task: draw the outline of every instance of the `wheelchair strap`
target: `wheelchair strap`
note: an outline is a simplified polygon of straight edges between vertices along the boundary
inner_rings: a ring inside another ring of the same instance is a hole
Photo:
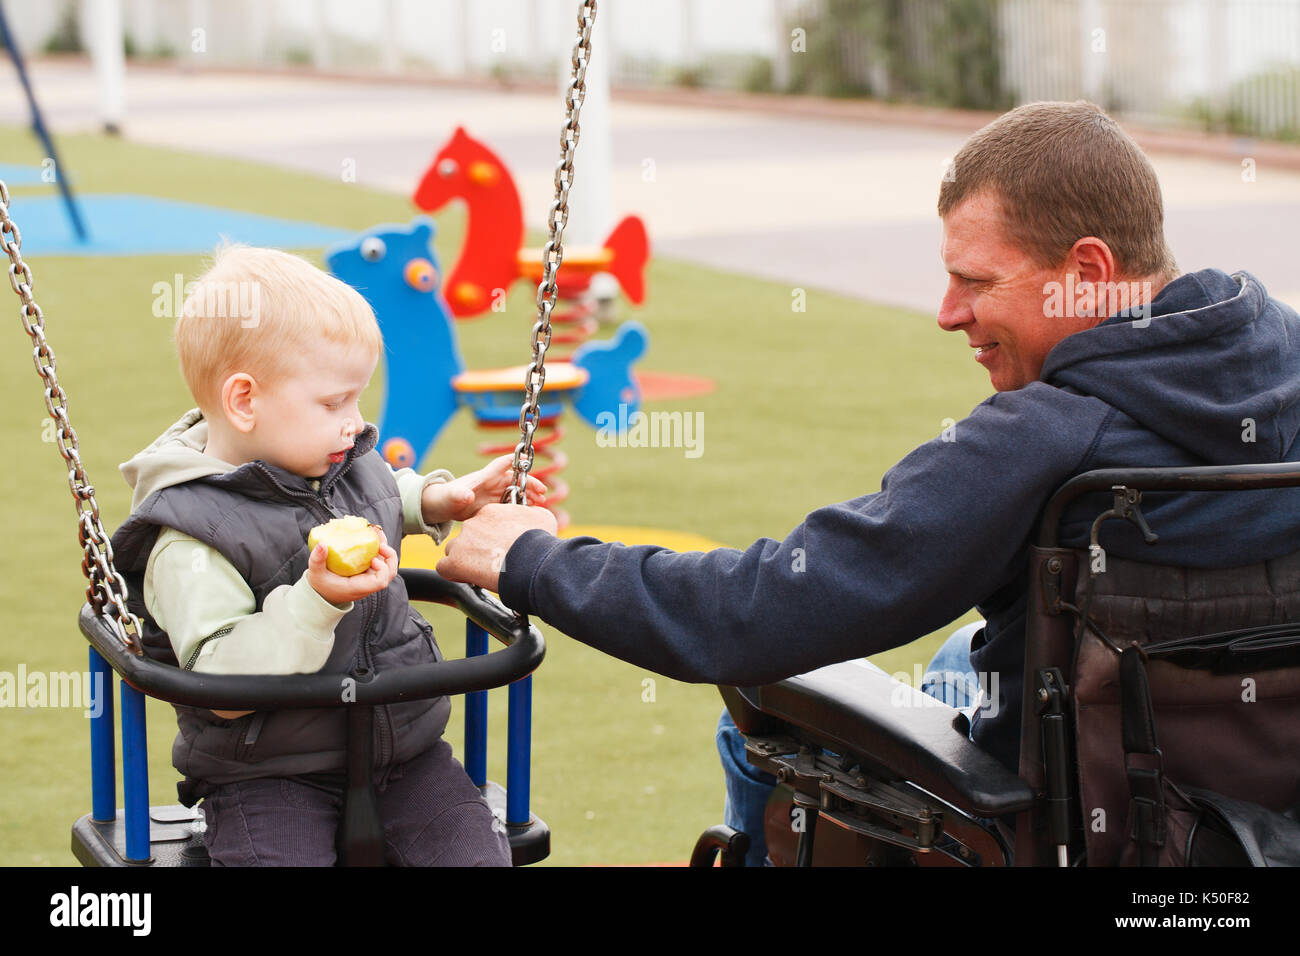
[[[1134,644],[1122,650],[1120,661],[1122,741],[1125,754],[1125,767],[1131,796],[1130,815],[1132,826],[1130,836],[1138,845],[1140,866],[1157,866],[1159,853],[1166,840],[1166,810],[1162,756],[1156,736],[1154,715],[1142,650]]]

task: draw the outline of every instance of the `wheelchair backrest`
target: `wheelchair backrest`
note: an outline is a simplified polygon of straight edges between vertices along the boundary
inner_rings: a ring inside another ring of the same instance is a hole
[[[1044,784],[1033,685],[1035,671],[1059,666],[1070,686],[1077,761],[1077,811],[1090,865],[1115,865],[1130,840],[1130,794],[1122,742],[1119,649],[1136,644],[1146,652],[1146,668],[1165,777],[1177,785],[1200,787],[1282,812],[1300,800],[1300,552],[1238,568],[1200,569],[1146,564],[1109,557],[1104,573],[1092,575],[1087,552],[1055,548],[1033,548],[1021,776],[1037,789]],[[1077,613],[1049,613],[1052,601],[1086,610],[1089,625],[1076,645]],[[1041,841],[1022,831],[1017,840],[1018,862],[1024,862],[1024,838],[1037,846],[1031,856],[1047,852]]]

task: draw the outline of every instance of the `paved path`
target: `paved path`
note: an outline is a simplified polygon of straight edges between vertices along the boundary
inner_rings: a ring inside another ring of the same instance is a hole
[[[960,131],[615,101],[612,107],[615,209],[644,216],[657,254],[932,313],[946,280],[938,258],[939,225],[934,209],[941,172],[966,135]],[[128,75],[126,136],[135,141],[252,159],[330,177],[339,176],[345,160],[353,160],[360,183],[408,195],[438,145],[458,123],[495,148],[517,174],[530,224],[541,228],[548,206],[563,105],[560,96],[297,76],[188,73],[169,68],[131,68]],[[1166,196],[1168,234],[1181,268],[1250,268],[1273,293],[1300,307],[1300,274],[1295,267],[1294,229],[1300,218],[1300,172],[1258,165],[1255,182],[1242,182],[1241,158],[1217,160],[1161,153],[1153,156]],[[53,129],[96,129],[94,83],[88,63],[44,61],[34,65],[34,83]],[[0,122],[21,124],[28,120],[15,78],[8,72],[1,81],[12,87],[0,103]]]

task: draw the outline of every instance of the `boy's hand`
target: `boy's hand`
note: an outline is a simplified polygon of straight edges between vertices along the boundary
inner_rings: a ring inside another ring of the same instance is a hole
[[[324,543],[318,543],[309,556],[307,575],[308,582],[321,597],[337,605],[345,604],[386,588],[398,573],[398,555],[388,544],[383,529],[377,529],[380,539],[379,554],[373,559],[369,569],[354,576],[341,576],[329,570],[326,565],[327,547]]]
[[[446,483],[432,484],[426,487],[421,500],[424,521],[430,525],[452,520],[465,520],[473,516],[485,505],[500,503],[502,496],[511,485],[513,455],[507,454],[495,459],[483,468]],[[535,477],[529,474],[526,486],[526,496],[530,504],[541,505],[545,500],[545,485]]]

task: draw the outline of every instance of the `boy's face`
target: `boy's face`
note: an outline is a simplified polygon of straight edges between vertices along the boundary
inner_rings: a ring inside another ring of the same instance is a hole
[[[256,456],[300,476],[310,478],[322,477],[333,463],[340,462],[364,426],[357,402],[377,366],[377,358],[362,348],[321,341],[302,351],[294,372],[261,388],[254,405],[255,425],[248,437],[255,443]]]

